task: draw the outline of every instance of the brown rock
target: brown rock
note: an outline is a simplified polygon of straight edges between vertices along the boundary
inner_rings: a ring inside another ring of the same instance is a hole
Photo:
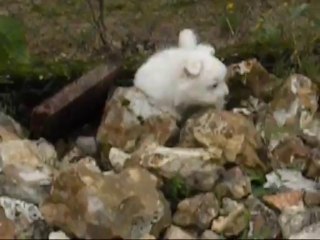
[[[267,203],[281,211],[282,211],[287,208],[289,208],[293,206],[303,205],[303,192],[301,191],[289,191],[287,192],[280,193],[273,195],[267,195],[263,196],[263,200]]]
[[[15,227],[14,222],[7,218],[5,214],[4,210],[1,206],[0,208],[0,239],[14,239],[15,237]]]
[[[190,118],[182,130],[180,142],[179,146],[188,147],[193,147],[202,146],[206,148],[218,148],[222,150],[224,162],[235,162],[242,166],[250,168],[255,168],[266,171],[267,167],[264,162],[261,161],[257,154],[257,150],[261,148],[262,146],[261,138],[255,128],[254,124],[241,114],[225,111],[219,111],[211,109],[203,113]]]
[[[218,218],[213,220],[211,228],[213,231],[219,234],[222,234],[227,237],[233,236],[237,236],[246,228],[249,223],[249,214],[250,214],[243,204],[238,203],[229,199],[225,198],[222,202],[223,206],[222,211],[223,216],[219,216]]]
[[[318,108],[318,94],[316,85],[308,78],[299,74],[294,74],[289,77],[275,94],[272,101],[270,102],[268,111],[266,113],[259,116],[258,127],[260,130],[263,137],[269,146],[270,152],[283,140],[297,136],[302,132],[302,130],[308,127],[312,121]]]
[[[166,230],[166,232],[164,238],[165,239],[194,239],[196,238],[196,234],[192,233],[182,229],[182,228],[172,225]]]
[[[219,209],[219,205],[218,201],[213,193],[207,193],[205,194],[200,194],[193,197],[182,200],[177,206],[177,210],[173,217],[173,222],[177,225],[184,227],[197,226],[201,229],[206,229],[209,227],[212,220],[214,218],[218,215]]]
[[[19,138],[18,136],[13,133],[9,131],[5,128],[0,126],[0,143],[5,141],[14,140],[18,140]]]
[[[228,67],[229,71],[229,77],[228,81],[231,86],[235,81],[241,81],[243,85],[244,85],[250,89],[254,97],[261,99],[266,99],[271,98],[275,88],[281,83],[280,79],[276,78],[273,74],[268,73],[266,69],[255,59],[249,59],[233,65]]]
[[[320,173],[320,152],[319,148],[315,148],[311,150],[310,157],[309,161],[306,167],[305,174],[307,177],[315,179],[319,179]]]
[[[108,151],[104,153],[108,156],[109,147],[115,147],[127,152],[131,152],[138,148],[141,143],[148,142],[156,142],[162,145],[166,143],[175,134],[178,129],[176,125],[176,119],[171,115],[153,104],[149,98],[142,92],[136,88],[132,87],[133,88],[118,88],[114,93],[111,99],[106,103],[101,123],[98,130],[97,137],[98,143]]]
[[[9,132],[19,137],[19,138],[23,138],[24,136],[23,130],[20,124],[17,122],[11,117],[0,110],[0,125],[1,127],[6,129]]]
[[[103,175],[98,168],[88,162],[81,161],[71,165],[60,173],[54,181],[50,197],[47,200],[41,207],[41,211],[45,219],[50,225],[54,225],[59,227],[67,234],[72,234],[80,238],[88,238],[92,239],[99,238],[113,238],[117,237],[126,238],[140,238],[151,232],[152,235],[159,232],[170,224],[170,220],[167,222],[161,222],[162,219],[170,219],[170,216],[165,216],[169,211],[165,209],[169,205],[162,202],[166,201],[156,189],[156,179],[147,171],[141,168],[128,168],[124,170],[119,174],[113,174]],[[152,230],[156,225],[157,231]],[[157,225],[160,221],[162,226]]]
[[[271,239],[275,239],[280,236],[281,232],[280,226],[278,222],[278,217],[276,213],[272,210],[266,206],[257,198],[251,195],[246,199],[245,204],[249,211],[251,216],[249,225],[250,227],[248,234],[246,237],[250,239],[256,238]]]
[[[222,237],[214,232],[210,230],[206,230],[201,234],[200,239],[210,239],[214,240],[212,239],[218,239],[216,240],[221,239],[222,239]]]
[[[318,191],[312,192],[308,191],[307,190],[304,194],[303,198],[305,205],[309,207],[320,206],[320,192]]]
[[[118,66],[112,65],[100,66],[92,70],[67,86],[53,96],[49,98],[33,109],[30,130],[38,135],[54,137],[58,137],[66,133],[66,131],[72,129],[79,124],[86,122],[91,117],[95,115],[102,108],[110,86],[119,73],[120,69]]]
[[[134,153],[131,160],[126,162],[130,167],[130,164],[139,164],[160,176],[166,179],[171,179],[177,176],[181,177],[189,187],[203,191],[208,191],[212,190],[217,180],[225,169],[223,167],[217,164],[217,163],[221,157],[221,151],[215,147],[208,150],[201,148],[172,148],[160,146],[156,144],[150,144]]]
[[[249,177],[244,174],[240,167],[233,167],[222,174],[222,178],[218,181],[216,186],[214,190],[220,200],[224,197],[229,197],[235,199],[240,199],[245,197],[251,193],[251,183]]]
[[[289,167],[299,169],[303,171],[307,165],[308,164],[311,152],[311,149],[303,143],[301,139],[296,137],[292,137],[282,140],[271,152],[273,166],[277,168],[287,168]]]

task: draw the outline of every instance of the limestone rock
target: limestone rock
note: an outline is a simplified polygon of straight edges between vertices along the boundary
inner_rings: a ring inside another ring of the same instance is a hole
[[[316,84],[315,86],[309,78],[299,74],[293,74],[285,81],[281,87],[275,94],[269,105],[269,109],[266,113],[259,116],[259,121],[258,128],[269,147],[270,152],[282,141],[289,138],[297,136],[299,134],[311,124],[318,108],[318,97]]]
[[[271,239],[275,239],[279,237],[281,233],[280,226],[278,222],[278,217],[276,213],[271,209],[266,206],[257,198],[251,195],[246,199],[245,204],[249,211],[251,216],[250,221],[248,234],[246,237],[250,239],[257,238]]]
[[[47,196],[49,187],[51,183],[54,171],[53,167],[48,164],[54,162],[56,155],[54,149],[46,143],[37,143],[27,140],[13,140],[0,143],[0,157],[1,161],[0,168],[1,172],[0,177],[0,192],[5,195],[30,202],[39,203]]]
[[[303,192],[301,191],[289,191],[285,192],[279,193],[272,195],[267,195],[263,196],[263,200],[270,205],[276,208],[281,211],[282,211],[285,209],[290,208],[294,206],[297,206],[302,205],[303,207]]]
[[[166,231],[164,238],[167,239],[195,239],[196,237],[197,236],[193,233],[188,232],[177,226],[171,225]]]
[[[132,168],[128,168],[118,174],[111,173],[106,175],[102,174],[98,168],[87,162],[79,161],[78,163],[72,164],[66,169],[61,171],[54,181],[50,197],[46,201],[41,207],[41,211],[46,221],[51,225],[57,226],[67,234],[72,234],[79,238],[113,238],[117,237],[126,238],[139,238],[149,233],[154,233],[152,228],[157,227],[158,231],[168,226],[170,222],[161,222],[162,219],[170,219],[170,216],[163,216],[170,211],[164,208],[169,206],[162,203],[165,199],[161,197],[161,193],[156,188],[156,179],[147,171],[138,167]],[[162,226],[157,226],[160,222]]]
[[[219,211],[219,205],[218,201],[213,193],[207,193],[203,194],[200,194],[193,197],[189,198],[183,200],[178,204],[177,209],[173,217],[173,222],[177,225],[184,227],[196,226],[201,229],[206,229],[209,227],[212,220],[214,218],[218,215]]]
[[[214,232],[210,230],[206,230],[201,234],[200,239],[214,239],[219,240],[217,239],[222,239],[222,237]]]
[[[241,169],[240,167],[234,167],[222,173],[222,178],[219,179],[215,187],[215,192],[219,198],[228,197],[235,199],[239,199],[243,198],[247,196],[251,193],[251,185],[249,177],[245,175],[245,174]]]
[[[282,230],[282,234],[284,238],[289,238],[289,237],[302,231],[306,227],[312,224],[314,224],[320,222],[320,208],[318,207],[311,208],[307,209],[299,208],[300,207],[296,208],[292,208],[288,209],[282,213],[279,217],[279,222]]]
[[[5,213],[3,208],[1,206],[0,211],[0,238],[3,239],[14,239],[15,235],[15,227],[14,222],[6,217]]]
[[[151,144],[140,150],[134,153],[131,160],[126,162],[136,163],[146,168],[160,176],[166,179],[171,179],[177,176],[182,178],[188,186],[203,191],[208,191],[212,190],[217,180],[220,176],[224,169],[216,163],[218,162],[221,157],[221,152],[219,149],[213,148],[209,150],[202,148],[172,148],[160,146],[156,144]]]
[[[5,129],[9,132],[19,137],[19,138],[23,138],[24,137],[23,130],[20,124],[11,117],[3,112],[1,110],[0,113],[0,126]]]
[[[97,133],[97,139],[99,144],[108,151],[110,147],[115,147],[121,149],[126,152],[132,152],[143,142],[147,140],[152,142],[154,141],[162,145],[166,143],[177,131],[176,120],[173,116],[161,109],[150,101],[146,95],[136,88],[132,87],[133,88],[117,88],[114,93],[111,99],[106,102],[103,117]],[[109,155],[106,151],[105,154]]]
[[[223,206],[221,210],[221,214],[218,218],[213,220],[211,228],[213,231],[228,237],[233,236],[237,236],[248,226],[249,222],[249,213],[248,211],[243,204],[239,203],[236,202],[226,198],[221,202]]]
[[[213,147],[221,149],[224,162],[229,162],[236,163],[242,166],[250,168],[256,168],[264,171],[268,168],[263,161],[258,157],[257,150],[262,147],[262,142],[258,132],[257,132],[253,123],[241,114],[225,111],[219,111],[211,109],[203,113],[196,115],[187,120],[186,124],[182,130],[179,146],[188,147],[194,147],[201,146],[207,148],[213,148]]]

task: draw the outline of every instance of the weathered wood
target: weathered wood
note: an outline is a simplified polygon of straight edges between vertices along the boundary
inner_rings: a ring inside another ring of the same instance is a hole
[[[33,109],[30,122],[30,128],[33,135],[37,137],[42,136],[50,138],[57,138],[63,136],[69,131],[93,118],[95,116],[102,111],[105,102],[107,98],[109,88],[113,83],[115,79],[119,76],[121,68],[117,65],[103,65],[95,68],[65,87],[53,96],[47,99]]]

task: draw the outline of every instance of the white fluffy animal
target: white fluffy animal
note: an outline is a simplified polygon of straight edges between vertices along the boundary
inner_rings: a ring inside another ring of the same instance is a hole
[[[151,56],[137,71],[134,78],[134,85],[141,90],[147,95],[177,116],[180,117],[184,110],[188,107],[197,105],[202,106],[214,105],[221,110],[224,107],[225,97],[229,92],[225,79],[227,71],[226,67],[219,59],[214,56],[215,50],[210,44],[197,44],[197,38],[193,31],[189,29],[185,29],[180,32],[179,37],[178,47],[169,48],[158,52]]]

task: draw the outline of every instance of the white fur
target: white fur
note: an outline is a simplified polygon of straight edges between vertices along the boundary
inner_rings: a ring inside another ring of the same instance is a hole
[[[178,43],[179,47],[184,48],[195,48],[197,44],[197,37],[195,33],[190,29],[185,29],[181,31],[180,31],[179,35],[179,39]]]
[[[181,32],[180,30],[178,44],[179,48],[192,49],[196,49],[206,51],[213,55],[215,54],[215,48],[211,45],[206,43],[202,43],[198,44],[197,36],[192,29],[183,29]]]
[[[209,105],[214,105],[220,109],[224,107],[224,98],[229,92],[228,88],[225,82],[227,70],[226,66],[217,58],[213,56],[214,48],[210,45],[201,44],[197,45],[195,35],[191,30],[183,32],[184,30],[179,33],[179,47],[169,48],[156,53],[149,58],[136,72],[134,80],[134,85],[144,92],[158,103],[170,108],[176,113],[180,115],[185,107],[196,105],[202,106]]]

